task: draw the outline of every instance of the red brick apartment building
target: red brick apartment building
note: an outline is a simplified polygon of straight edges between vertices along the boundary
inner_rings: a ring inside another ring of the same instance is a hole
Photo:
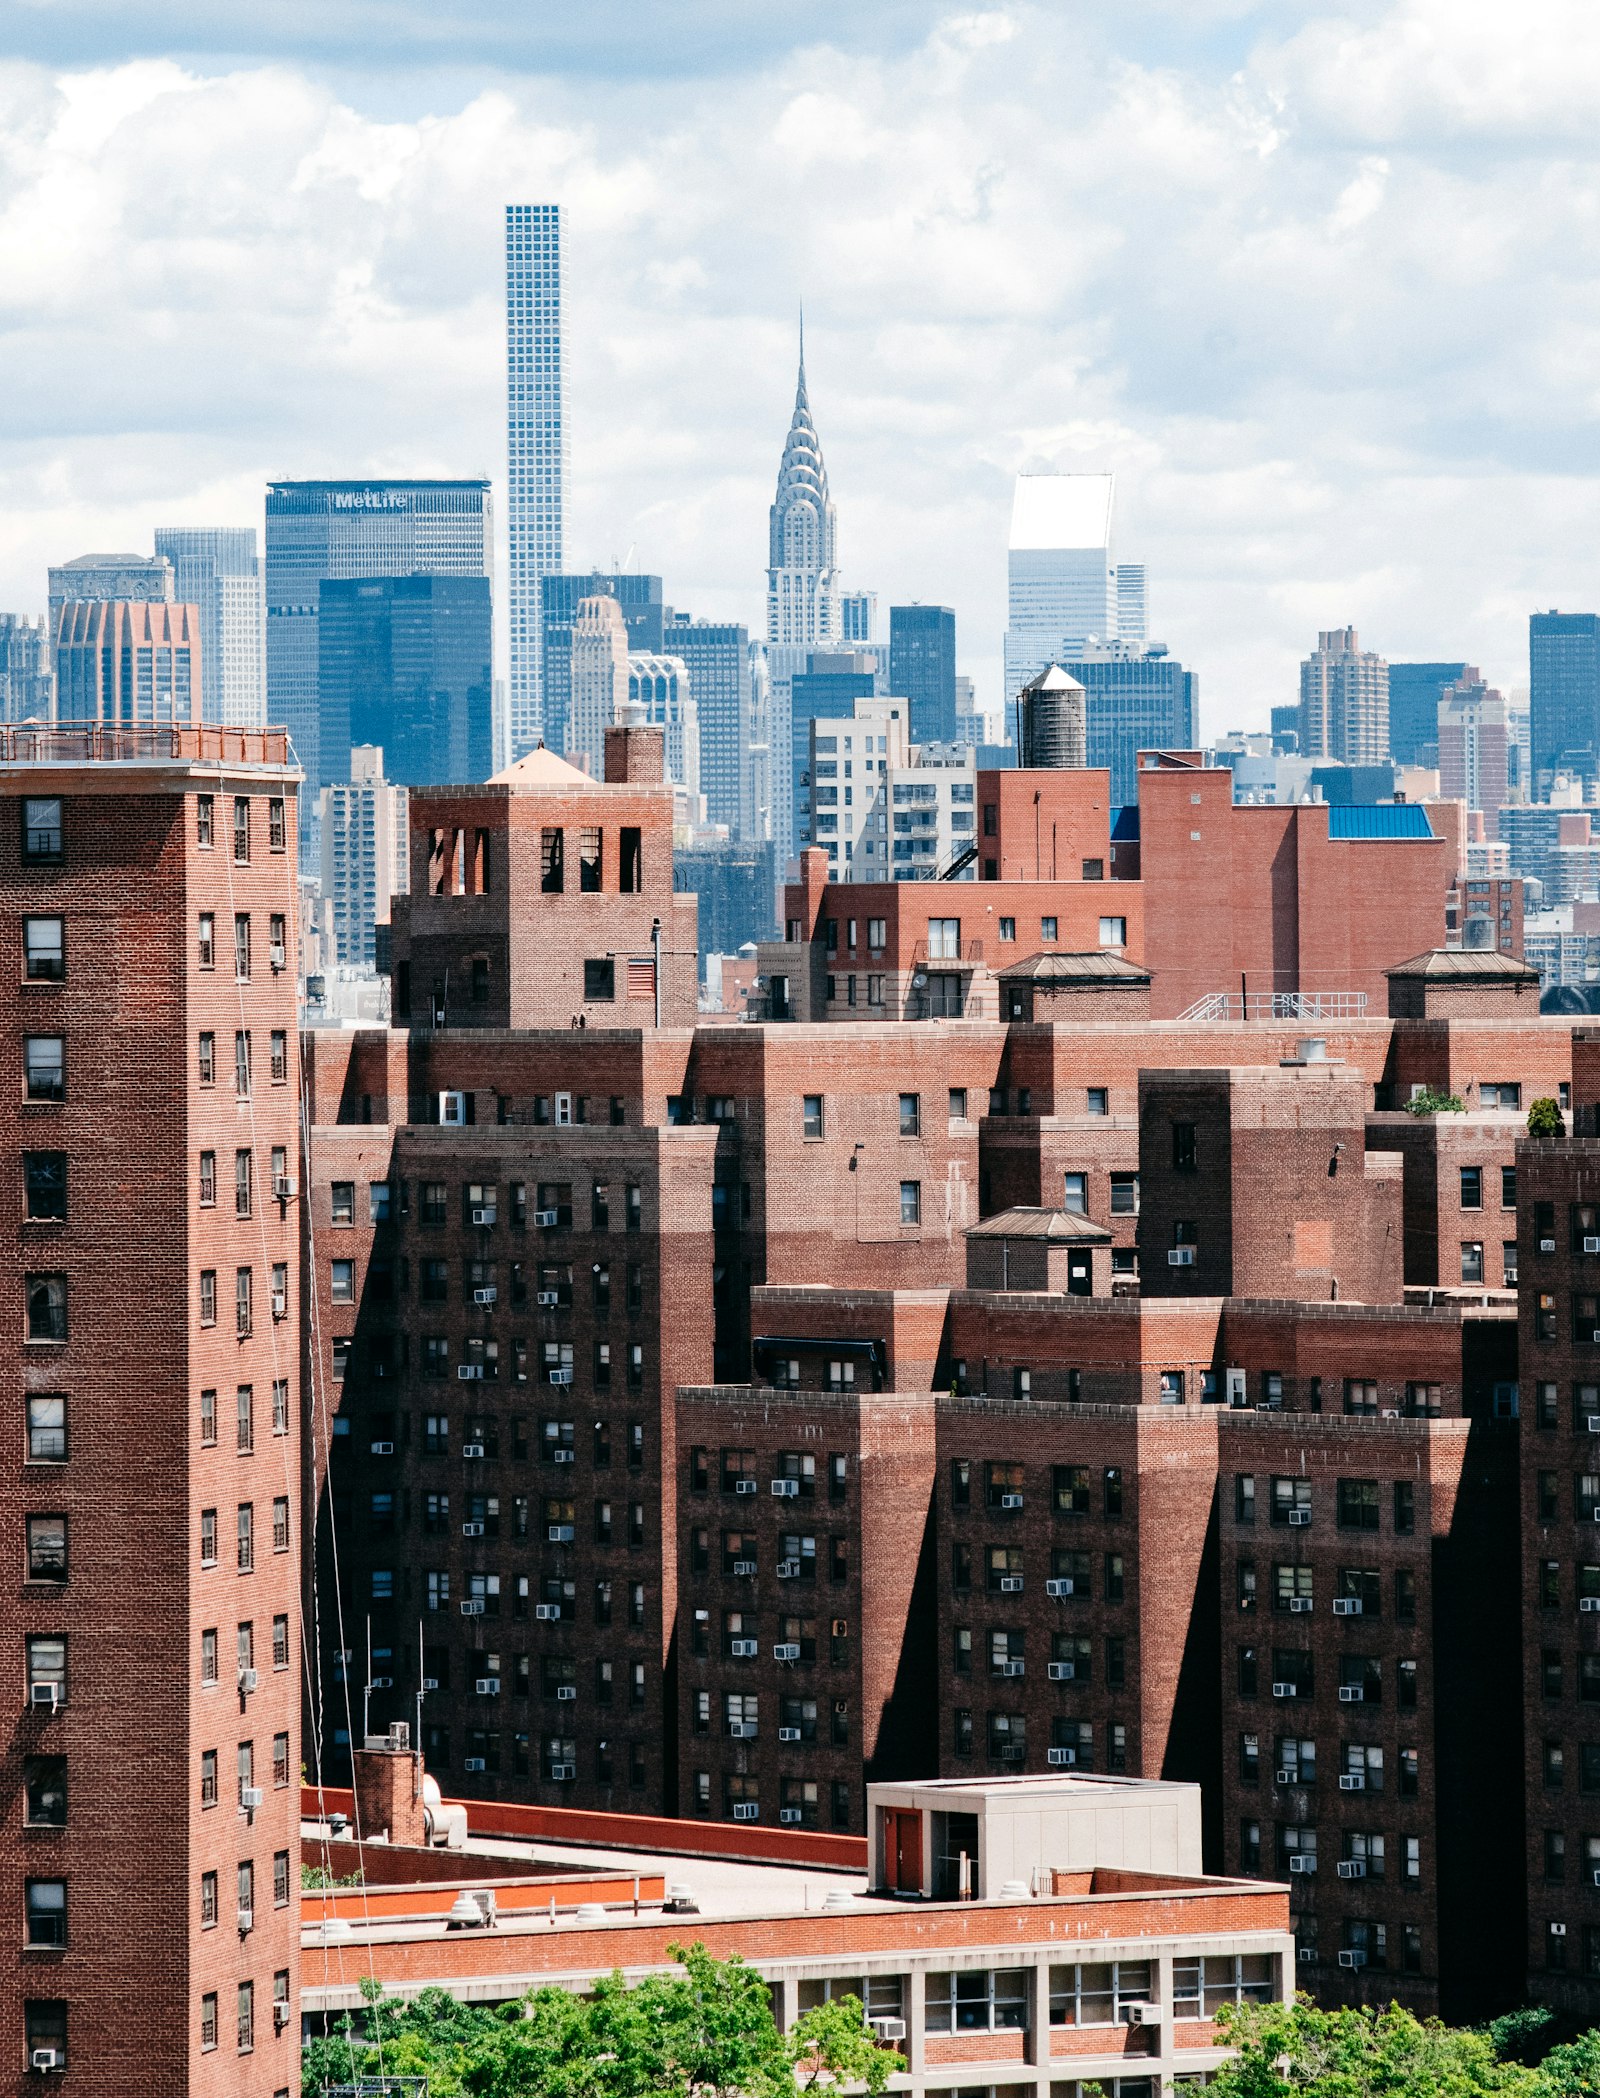
[[[1591,1113],[1568,1022],[1540,1019],[1516,958],[1442,950],[1442,899],[1456,868],[1446,813],[1289,811],[1226,808],[1209,772],[1166,759],[1141,776],[1140,837],[1113,837],[1088,775],[1007,777],[997,794],[992,877],[946,893],[1049,916],[1131,897],[1127,941],[1021,975],[1032,1018],[975,1017],[971,998],[904,1027],[824,992],[827,973],[941,974],[906,911],[940,914],[933,884],[826,885],[808,862],[792,972],[798,1021],[692,1026],[669,973],[683,937],[650,887],[610,887],[632,829],[647,884],[670,845],[644,739],[599,786],[526,773],[414,802],[413,864],[433,874],[394,928],[395,1026],[307,1036],[303,1243],[318,1641],[314,1770],[342,1784],[365,1732],[419,1719],[430,1768],[475,1810],[670,1814],[693,1826],[855,1840],[868,1828],[866,1784],[1060,1774],[1199,1779],[1208,1864],[1271,1878],[1293,1850],[1298,1980],[1328,1999],[1403,1999],[1463,2016],[1521,1996],[1523,1920],[1544,1897],[1522,1862],[1522,1620],[1509,1606],[1523,1543],[1509,1439],[1533,1434],[1517,1322],[1528,1301],[1526,1109],[1542,1094]],[[1160,870],[1228,844],[1203,984],[1170,946],[1196,892]],[[1419,1121],[1401,1110],[1422,1087],[1459,1094],[1467,1113]]]
[[[295,805],[298,777],[281,732],[194,728],[0,729],[0,863],[12,894],[8,1175],[18,1264],[4,1314],[15,1407],[0,1508],[8,1581],[5,1683],[13,1701],[0,1832],[9,1949],[0,1970],[0,2089],[34,2092],[54,2072],[85,2093],[277,2094],[298,2088],[300,1661],[299,1613],[300,1425]]]

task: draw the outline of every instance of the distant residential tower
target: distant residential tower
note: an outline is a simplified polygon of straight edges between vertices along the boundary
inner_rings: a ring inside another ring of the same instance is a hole
[[[565,226],[562,206],[545,204],[506,207],[507,379],[509,574],[509,741],[512,760],[534,747],[546,731],[542,677],[542,577],[562,571],[568,447],[565,417],[562,312],[562,255]]]

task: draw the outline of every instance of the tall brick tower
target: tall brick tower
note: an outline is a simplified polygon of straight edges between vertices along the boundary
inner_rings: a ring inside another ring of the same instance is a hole
[[[15,1276],[0,1298],[0,1344],[15,1413],[0,1462],[0,1694],[10,1706],[0,1793],[0,1868],[10,1925],[0,1936],[0,2090],[36,2091],[43,2072],[68,2070],[75,2091],[267,2098],[298,2088],[298,1505],[296,878],[296,772],[282,731],[87,726],[0,731],[0,866],[10,902],[4,1200],[14,1219]]]

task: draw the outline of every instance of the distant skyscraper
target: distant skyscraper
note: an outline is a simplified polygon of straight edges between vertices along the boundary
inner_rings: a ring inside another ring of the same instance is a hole
[[[690,671],[684,660],[676,655],[647,652],[627,655],[627,696],[644,709],[644,721],[664,730],[664,761],[667,779],[684,788],[694,805],[701,795],[701,736]]]
[[[807,391],[802,337],[795,406],[782,457],[775,499],[770,511],[767,632],[769,644],[812,649],[836,640],[840,632],[835,520],[819,438],[813,423]]]
[[[359,744],[350,753],[351,782],[323,788],[320,834],[322,898],[331,915],[337,961],[344,966],[371,969],[375,962],[375,924],[389,921],[391,897],[409,890],[408,789],[385,781],[383,749]]]
[[[844,592],[840,598],[840,639],[851,645],[866,645],[874,642],[876,621],[876,592]]]
[[[176,600],[199,607],[204,687],[202,716],[206,721],[241,727],[258,727],[266,724],[264,595],[254,528],[217,528],[213,529],[158,529],[155,534],[156,554],[172,563]]]
[[[1467,665],[1460,679],[1448,688],[1438,703],[1436,737],[1438,747],[1441,796],[1466,802],[1469,808],[1487,812],[1489,835],[1493,837],[1497,812],[1508,799],[1508,733],[1507,706],[1503,694],[1489,687],[1475,668]]]
[[[1467,667],[1464,662],[1389,663],[1390,756],[1396,763],[1410,765],[1436,762],[1426,754],[1436,752],[1438,729],[1438,704],[1446,689],[1459,679]]]
[[[1005,644],[1005,694],[1008,716],[1021,686],[1053,662],[1060,662],[1082,650],[1091,639],[1104,643],[1115,639],[1120,631],[1117,574],[1110,555],[1114,483],[1110,474],[1021,474],[1016,481],[1008,555],[1008,627]],[[1137,614],[1141,639],[1144,625],[1143,569],[1129,568],[1129,618]]]
[[[1553,774],[1558,770],[1574,770],[1593,780],[1600,755],[1600,615],[1566,614],[1553,610],[1530,616],[1530,724],[1531,792],[1535,798],[1547,796]]]
[[[60,608],[65,602],[174,602],[175,580],[171,563],[164,558],[129,553],[87,554],[48,570],[49,633],[53,639],[58,629]]]
[[[613,596],[621,610],[630,650],[659,651],[663,646],[664,609],[661,576],[629,572],[550,573],[541,578],[542,636],[541,642],[542,738],[548,748],[558,752],[566,748],[571,698],[571,648],[577,608],[587,597]]]
[[[1148,616],[1146,593],[1146,570],[1144,564],[1118,563],[1114,571],[1115,594],[1117,617],[1117,638],[1140,643],[1147,638]]]
[[[68,600],[61,605],[55,639],[58,721],[112,725],[193,723],[199,719],[203,668],[197,614],[192,606],[155,601]]]
[[[748,785],[751,771],[750,753],[757,721],[747,629],[739,624],[691,620],[687,614],[673,614],[665,628],[664,649],[687,665],[698,721],[700,752],[700,790],[706,798],[706,816],[709,823],[726,825],[732,837],[756,841],[761,835]]]
[[[869,652],[835,649],[810,653],[804,670],[792,674],[789,710],[789,741],[786,770],[788,830],[777,834],[786,855],[794,853],[816,837],[811,820],[814,808],[810,787],[810,729],[813,720],[852,716],[856,698],[869,698],[881,692],[876,660]]]
[[[1083,687],[1087,695],[1087,765],[1109,769],[1112,804],[1127,806],[1137,799],[1137,753],[1143,749],[1192,749],[1197,742],[1198,679],[1161,646],[1119,642],[1066,658],[1063,666]]]
[[[0,720],[10,722],[50,720],[52,712],[53,686],[50,665],[49,639],[44,617],[33,620],[13,614],[0,614]]]
[[[891,692],[910,700],[910,736],[913,744],[954,743],[958,733],[955,658],[955,612],[947,607],[916,605],[890,607],[890,655],[888,677]]]
[[[586,761],[593,778],[603,778],[605,728],[618,724],[620,704],[627,698],[629,653],[626,625],[618,601],[608,593],[585,598],[576,609],[571,648],[571,700],[564,755],[575,762]]]
[[[1355,628],[1348,627],[1319,633],[1317,648],[1301,665],[1301,755],[1314,760],[1330,759],[1349,765],[1379,764],[1389,757],[1388,665],[1378,653],[1361,650]]]
[[[484,781],[493,771],[490,584],[487,577],[424,575],[329,579],[318,585],[318,788],[347,781],[353,746],[380,745],[390,779],[411,787]]]
[[[542,578],[562,571],[568,447],[564,403],[564,354],[562,320],[562,255],[565,228],[563,207],[555,205],[513,205],[506,207],[506,268],[508,379],[509,668],[508,689],[510,754],[515,759],[534,747],[543,735],[554,746],[542,685]]]
[[[299,800],[304,828],[321,785],[346,775],[328,771],[319,753],[317,592],[322,581],[426,574],[490,577],[493,540],[489,481],[474,479],[449,481],[277,482],[267,489],[265,557],[267,721],[288,728],[307,780]],[[387,735],[372,732],[356,739],[384,744],[392,776],[398,777],[398,752]]]

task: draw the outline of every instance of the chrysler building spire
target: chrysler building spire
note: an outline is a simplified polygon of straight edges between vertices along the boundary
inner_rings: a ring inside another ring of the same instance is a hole
[[[806,648],[836,640],[839,619],[834,514],[820,443],[812,418],[806,384],[802,311],[795,406],[781,461],[775,498],[769,516],[768,643]]]

